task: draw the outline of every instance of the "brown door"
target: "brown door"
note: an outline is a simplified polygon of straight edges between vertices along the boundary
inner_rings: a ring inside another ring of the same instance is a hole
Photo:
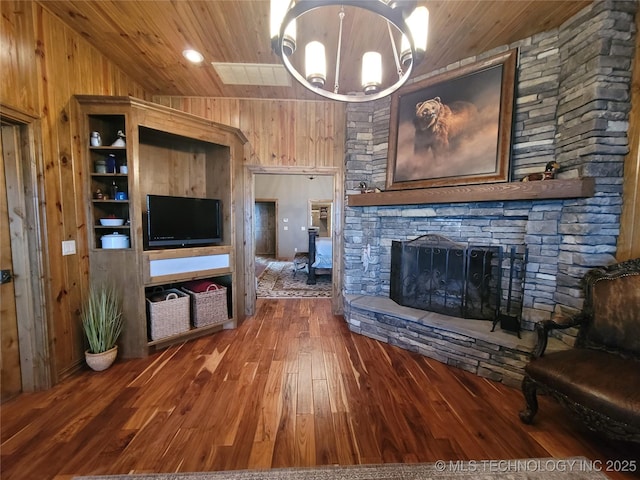
[[[276,232],[275,228],[276,208],[275,202],[269,201],[257,201],[254,208],[255,228],[255,235],[256,255],[276,256]]]
[[[0,144],[0,268],[3,273],[3,280],[0,286],[0,348],[1,366],[0,379],[1,389],[1,402],[14,396],[22,391],[16,309],[14,283],[7,275],[11,275],[13,262],[10,242],[9,217],[7,203],[7,193],[4,164],[4,156],[18,154],[10,148],[5,150],[4,139],[16,134],[14,127],[7,127],[3,126]],[[17,141],[9,144],[18,145]]]

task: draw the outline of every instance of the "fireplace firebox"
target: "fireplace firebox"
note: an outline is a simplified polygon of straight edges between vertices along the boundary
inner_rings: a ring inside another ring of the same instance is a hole
[[[493,320],[497,318],[500,307],[501,285],[500,246],[474,246],[457,243],[439,235],[425,235],[410,241],[392,241],[391,258],[390,298],[400,305],[468,319]]]

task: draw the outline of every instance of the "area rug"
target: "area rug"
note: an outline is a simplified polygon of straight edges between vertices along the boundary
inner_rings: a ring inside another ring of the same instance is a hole
[[[472,480],[604,480],[609,478],[600,471],[606,466],[601,462],[593,462],[581,456],[563,459],[543,458],[539,459],[461,461],[439,461],[434,463],[339,466],[308,468],[290,468],[265,470],[223,471],[213,472],[115,475],[74,477],[74,480],[444,480],[459,479]]]
[[[307,274],[306,270],[298,270],[294,277],[294,262],[274,261],[269,262],[266,268],[260,275],[258,279],[257,294],[259,298],[293,298],[316,297],[331,297],[332,284],[330,275],[316,275],[316,285],[307,285]]]

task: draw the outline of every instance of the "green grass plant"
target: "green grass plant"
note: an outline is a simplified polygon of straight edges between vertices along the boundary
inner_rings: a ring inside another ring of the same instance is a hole
[[[92,286],[89,293],[89,296],[81,314],[83,327],[89,346],[90,353],[100,353],[109,350],[115,346],[116,342],[122,331],[123,327],[122,310],[120,298],[114,286]]]

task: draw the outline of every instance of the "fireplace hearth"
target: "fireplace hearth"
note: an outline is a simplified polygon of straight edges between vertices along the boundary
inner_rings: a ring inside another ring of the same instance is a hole
[[[516,266],[514,262],[514,249],[503,259],[502,247],[496,246],[477,246],[458,243],[439,235],[425,235],[410,241],[392,241],[391,258],[390,298],[400,305],[462,318],[494,321],[507,318],[519,330],[519,312],[522,300],[520,270],[524,264],[520,261]]]

